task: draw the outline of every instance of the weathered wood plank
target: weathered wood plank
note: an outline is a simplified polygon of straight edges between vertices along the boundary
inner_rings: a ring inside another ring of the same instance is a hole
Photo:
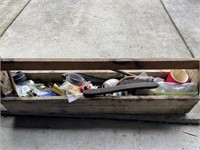
[[[103,70],[69,70],[65,71],[64,70],[60,71],[23,71],[26,75],[28,79],[35,80],[40,80],[43,82],[61,81],[63,80],[62,75],[63,74],[74,73],[78,73],[82,75],[90,76],[99,78],[105,80],[113,78],[115,78],[119,79],[123,77],[123,75],[119,73],[113,72],[115,71]],[[127,70],[125,71],[136,75],[142,74],[140,73],[142,72],[146,72],[149,76],[160,77],[164,79],[166,78],[170,71],[170,70],[133,70]]]
[[[136,121],[153,122],[164,123],[183,124],[195,125],[199,125],[200,123],[199,108],[200,110],[200,103],[195,106],[195,107],[192,111],[185,115],[132,115],[108,114],[70,114],[66,114],[62,116],[61,115],[51,114],[43,114],[42,116],[54,117],[55,116],[60,117],[77,118],[81,118],[100,119],[123,120]],[[1,108],[1,115],[12,116],[18,116],[15,114],[13,114],[9,112],[0,104]],[[29,115],[30,118],[30,114],[23,114],[23,116],[25,115]],[[34,114],[33,116],[35,116]]]
[[[186,96],[168,95],[159,95],[161,96],[155,95],[157,96],[151,95],[147,95],[149,96],[127,96],[117,97],[107,96],[106,98],[104,97],[100,97],[86,98],[82,98],[78,100],[80,101],[74,101],[79,103],[83,101],[85,102],[85,100],[90,101],[105,101],[110,100],[115,101],[119,100],[121,101],[125,101],[130,102],[128,101],[139,100],[137,101],[143,100],[147,100],[151,101],[159,99],[160,100],[165,101],[166,99],[169,100],[176,100],[180,101],[183,100],[193,99],[197,100],[200,99],[200,97],[199,95],[191,96]],[[67,100],[67,97],[63,96],[52,96],[50,97],[31,97],[31,99],[28,97],[2,97],[2,102],[3,100],[10,101],[44,101],[52,101],[56,100],[58,101]]]
[[[49,97],[43,98],[45,97],[31,98],[22,98],[10,97],[2,98],[2,103],[11,113],[18,114],[30,114],[34,115],[53,114],[61,115],[68,114],[93,114],[97,113],[108,114],[184,114],[190,111],[198,101],[200,96],[189,97],[191,96],[129,96],[125,97],[102,97],[90,98],[83,98],[73,103],[69,104],[66,97]]]
[[[200,60],[198,59],[3,59],[1,60],[2,66],[1,70],[93,70],[112,69],[199,69],[199,64]]]

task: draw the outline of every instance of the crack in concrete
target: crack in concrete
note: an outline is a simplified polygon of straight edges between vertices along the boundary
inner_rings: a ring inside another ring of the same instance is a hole
[[[170,15],[162,0],[160,0],[161,4],[166,12],[168,16],[175,28],[182,40],[190,53],[193,58],[194,58],[194,55],[192,51],[185,40],[178,28]]]
[[[0,35],[0,39],[8,29],[13,23],[21,13],[31,1],[32,0],[29,0],[19,12],[8,25],[5,29]]]

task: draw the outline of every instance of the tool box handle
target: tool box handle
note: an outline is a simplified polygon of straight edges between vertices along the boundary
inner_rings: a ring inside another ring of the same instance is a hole
[[[28,58],[19,58],[15,59],[9,58],[5,58],[1,59],[1,70],[102,70],[111,69],[115,70],[120,69],[199,69],[200,65],[200,59],[182,59],[178,58],[168,59],[165,58],[161,59],[136,59],[128,58],[102,59],[87,58],[83,59],[77,59],[79,58],[73,59],[74,58],[66,59],[63,58],[59,59],[44,59],[36,58],[32,59]]]

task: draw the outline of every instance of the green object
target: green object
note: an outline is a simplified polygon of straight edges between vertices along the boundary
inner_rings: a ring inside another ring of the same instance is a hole
[[[155,95],[198,95],[198,92],[154,92]]]

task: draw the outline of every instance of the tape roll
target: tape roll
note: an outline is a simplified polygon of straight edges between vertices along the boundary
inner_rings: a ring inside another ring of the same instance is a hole
[[[74,85],[80,86],[84,81],[85,80],[81,75],[73,73],[69,74],[68,73],[67,80],[68,82]]]
[[[17,84],[24,83],[22,82],[26,81],[26,79],[27,79],[25,74],[23,72],[19,71],[17,72],[12,75],[15,83]]]
[[[61,89],[60,88],[57,84],[54,83],[51,87],[50,90],[51,88],[51,92],[52,91],[60,96],[64,95],[64,91]]]
[[[102,86],[104,88],[117,86],[117,85],[119,82],[119,80],[115,79],[110,79],[106,81],[105,81]]]
[[[110,79],[106,81],[102,84],[103,89],[104,88],[113,87],[118,85],[119,81],[118,79]],[[117,93],[110,94],[106,94],[106,96],[122,96],[122,92],[115,92]]]

